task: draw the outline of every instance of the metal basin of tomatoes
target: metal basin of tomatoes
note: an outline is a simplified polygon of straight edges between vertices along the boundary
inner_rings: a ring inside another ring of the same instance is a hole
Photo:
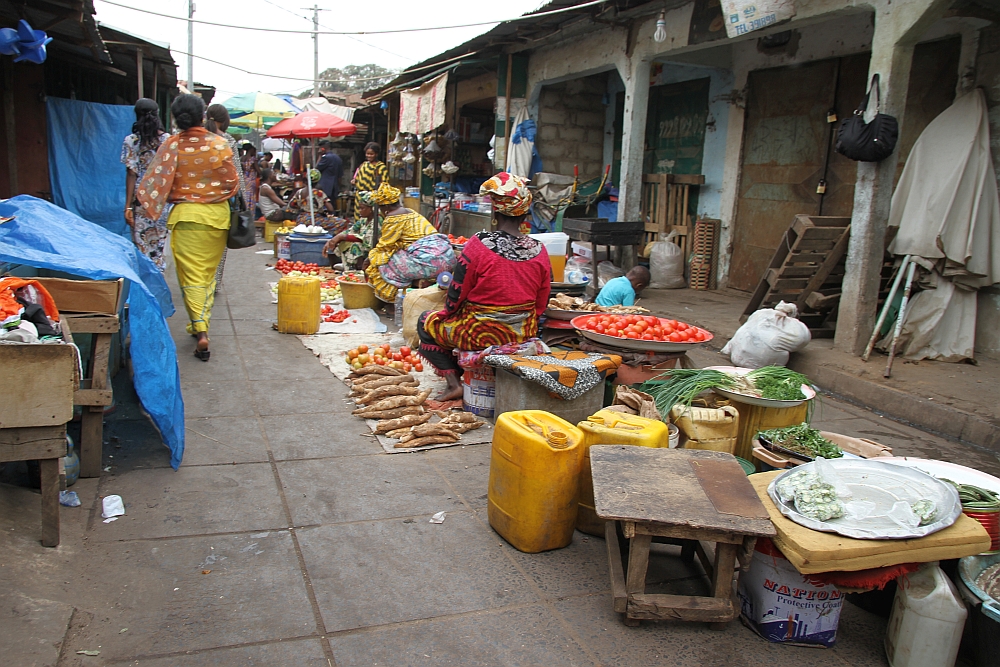
[[[605,345],[627,349],[643,351],[670,352],[689,350],[712,340],[714,336],[705,329],[684,323],[648,315],[636,315],[610,316],[616,320],[620,318],[634,318],[633,324],[640,320],[646,323],[647,330],[658,325],[664,331],[669,330],[678,331],[676,324],[682,324],[686,327],[683,331],[689,330],[699,332],[704,339],[698,340],[684,339],[683,334],[677,337],[682,340],[670,340],[667,333],[667,340],[644,339],[642,332],[637,336],[630,336],[627,332],[625,337],[589,330],[583,326],[593,319],[600,320],[608,316],[605,314],[596,313],[576,317],[571,322],[572,326],[582,335],[590,340]]]

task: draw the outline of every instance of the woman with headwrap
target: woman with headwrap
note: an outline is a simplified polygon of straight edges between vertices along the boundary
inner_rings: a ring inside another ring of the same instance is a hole
[[[326,194],[316,186],[320,179],[320,171],[311,168],[310,173],[312,188],[306,187],[304,176],[296,176],[294,184],[297,189],[289,201],[286,211],[295,221],[296,225],[300,224],[309,225],[313,224],[313,214],[315,218],[315,224],[324,225],[328,216],[333,214],[334,208]],[[312,196],[312,213],[310,209],[309,196],[310,191]]]
[[[360,203],[355,207],[355,221],[349,229],[336,235],[324,245],[323,255],[339,254],[346,269],[357,269],[372,248],[374,225],[374,192],[359,192],[357,198]],[[380,228],[383,220],[379,217]]]
[[[407,287],[415,280],[436,278],[439,273],[452,270],[456,264],[455,254],[446,235],[441,234],[421,215],[402,206],[400,202],[400,191],[385,180],[372,197],[373,202],[378,205],[384,217],[377,245],[369,252],[365,271],[378,299],[391,303],[396,300],[398,289]]]
[[[502,172],[482,184],[480,194],[490,196],[493,206],[495,231],[477,233],[466,243],[447,294],[444,309],[438,312],[426,312],[420,317],[417,328],[421,353],[447,381],[448,387],[436,398],[443,401],[461,398],[460,368],[454,350],[482,350],[493,345],[522,342],[537,335],[539,318],[547,306],[550,291],[551,271],[548,255],[542,243],[526,235],[521,229],[533,199],[525,179]]]
[[[167,221],[170,211],[169,205],[155,221],[147,217],[141,208],[136,210],[137,204],[135,194],[136,183],[141,181],[149,165],[160,146],[170,135],[164,131],[159,115],[158,106],[154,100],[141,97],[134,106],[136,120],[132,128],[132,133],[124,139],[121,154],[121,161],[126,167],[126,207],[124,212],[125,220],[131,229],[133,241],[140,251],[152,260],[162,272],[165,267],[164,249],[167,237]]]
[[[174,203],[167,225],[172,231],[171,244],[178,280],[189,319],[187,331],[197,338],[195,355],[204,361],[209,359],[209,326],[216,282],[215,273],[226,245],[230,223],[230,199],[238,193],[239,183],[232,152],[226,140],[202,127],[205,105],[200,96],[185,94],[177,97],[171,105],[171,112],[180,131],[163,142],[149,166],[145,176],[139,184],[137,196],[146,215],[151,219],[158,219],[167,203]]]

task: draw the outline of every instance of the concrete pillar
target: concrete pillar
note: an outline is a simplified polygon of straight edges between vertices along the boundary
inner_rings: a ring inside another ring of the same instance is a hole
[[[873,330],[876,312],[880,273],[883,259],[886,224],[888,218],[897,159],[896,153],[878,163],[858,163],[851,231],[845,274],[839,308],[835,344],[836,348],[858,355],[862,353]],[[942,15],[950,0],[909,0],[904,3],[878,0],[875,4],[875,23],[868,81],[876,73],[880,74],[881,112],[894,116],[902,126],[914,45],[928,27]]]
[[[619,219],[623,221],[636,221],[640,219],[642,175],[649,93],[650,62],[637,59],[628,64],[629,71],[620,72],[625,85],[621,174],[619,198]],[[630,248],[622,254],[622,268],[629,270],[635,263],[634,249]]]

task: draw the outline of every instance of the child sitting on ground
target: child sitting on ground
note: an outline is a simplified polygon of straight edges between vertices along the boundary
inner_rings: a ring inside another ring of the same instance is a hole
[[[624,275],[607,281],[596,298],[596,304],[603,306],[633,306],[637,297],[650,281],[650,273],[648,269],[642,266],[635,266]]]

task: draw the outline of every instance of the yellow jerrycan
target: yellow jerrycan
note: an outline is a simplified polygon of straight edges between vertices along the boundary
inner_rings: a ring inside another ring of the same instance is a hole
[[[509,543],[522,552],[535,553],[567,546],[571,543],[577,514],[577,483],[582,457],[582,431],[560,418],[544,411],[526,410],[506,412],[497,417],[492,444],[488,496],[488,517],[490,525]]]
[[[579,479],[578,510],[576,528],[582,532],[603,538],[605,521],[599,518],[595,512],[592,473],[589,451],[590,446],[598,444],[619,445],[631,445],[655,448],[669,448],[669,431],[667,425],[660,421],[606,409],[602,409],[578,425],[583,434],[583,457]]]
[[[314,334],[318,331],[320,323],[321,299],[321,280],[317,277],[286,277],[280,279],[278,285],[278,329],[279,333],[302,334]]]

